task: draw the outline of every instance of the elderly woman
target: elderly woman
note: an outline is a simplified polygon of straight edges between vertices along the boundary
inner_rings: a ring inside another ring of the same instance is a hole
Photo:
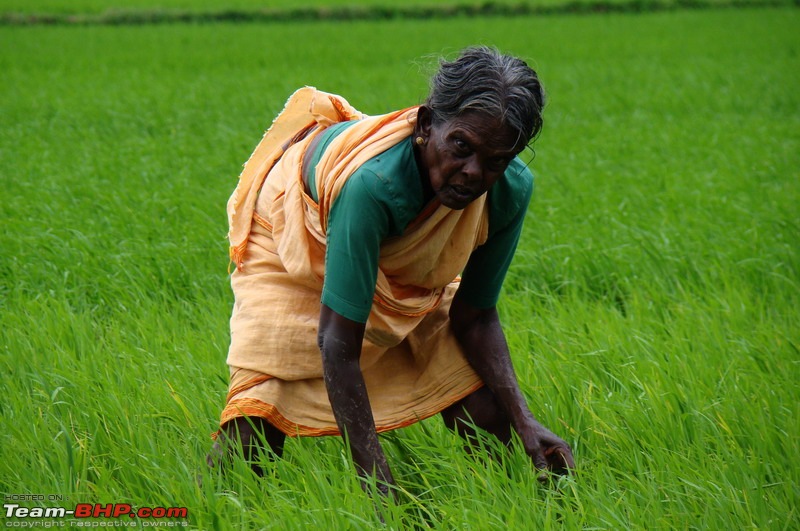
[[[266,441],[275,455],[281,456],[285,436],[346,435],[360,475],[374,475],[385,489],[394,482],[377,433],[409,425],[440,412],[446,425],[472,441],[477,426],[509,444],[513,428],[536,467],[563,473],[574,467],[570,446],[536,421],[521,393],[495,306],[518,241],[532,190],[532,175],[517,156],[541,130],[544,94],[536,73],[522,61],[485,47],[467,48],[454,62],[443,61],[432,80],[430,96],[423,105],[380,116],[365,117],[341,98],[306,87],[294,93],[248,161],[228,206],[235,303],[231,320],[230,386],[217,443],[208,460],[213,466],[225,444],[237,440],[257,473],[260,441]]]

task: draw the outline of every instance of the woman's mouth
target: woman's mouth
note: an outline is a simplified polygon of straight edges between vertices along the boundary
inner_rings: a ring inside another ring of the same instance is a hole
[[[450,194],[452,197],[460,202],[468,202],[472,200],[474,196],[473,192],[470,188],[459,185],[449,185]]]

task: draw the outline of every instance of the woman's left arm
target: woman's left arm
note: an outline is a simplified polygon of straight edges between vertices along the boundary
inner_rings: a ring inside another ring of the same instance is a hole
[[[531,412],[520,389],[512,364],[508,347],[496,308],[480,309],[471,305],[456,293],[450,309],[450,319],[453,332],[470,364],[492,392],[510,419],[513,427],[520,437],[525,450],[538,469],[548,469],[559,474],[565,474],[575,467],[572,452],[568,444],[539,423]]]

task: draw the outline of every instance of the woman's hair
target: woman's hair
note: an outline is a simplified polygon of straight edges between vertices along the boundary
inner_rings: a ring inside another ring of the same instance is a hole
[[[455,61],[440,60],[439,69],[431,78],[429,95],[425,104],[431,109],[434,124],[451,120],[466,112],[473,111],[499,117],[505,125],[512,128],[527,144],[540,132],[543,124],[542,115],[545,97],[544,90],[535,71],[519,58],[501,54],[497,49],[483,46],[465,48]]]

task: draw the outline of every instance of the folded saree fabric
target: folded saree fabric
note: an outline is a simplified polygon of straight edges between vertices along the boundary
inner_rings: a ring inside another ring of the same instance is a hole
[[[416,119],[416,107],[369,118],[351,107],[343,98],[305,87],[291,97],[246,164],[228,205],[231,257],[236,266],[232,279],[235,301],[231,322],[231,343],[227,359],[232,378],[221,424],[241,415],[264,417],[288,435],[330,435],[339,434],[326,392],[317,338],[321,292],[324,278],[327,217],[348,177],[367,161],[411,135]],[[384,431],[404,426],[437,413],[483,385],[466,360],[449,327],[448,310],[458,284],[457,279],[473,250],[486,241],[488,234],[488,207],[485,194],[463,210],[451,210],[433,201],[400,236],[385,241],[380,248],[378,278],[360,360],[377,429]],[[359,121],[332,140],[315,169],[318,203],[305,193],[301,172],[304,155],[311,141],[330,124],[351,120]]]

